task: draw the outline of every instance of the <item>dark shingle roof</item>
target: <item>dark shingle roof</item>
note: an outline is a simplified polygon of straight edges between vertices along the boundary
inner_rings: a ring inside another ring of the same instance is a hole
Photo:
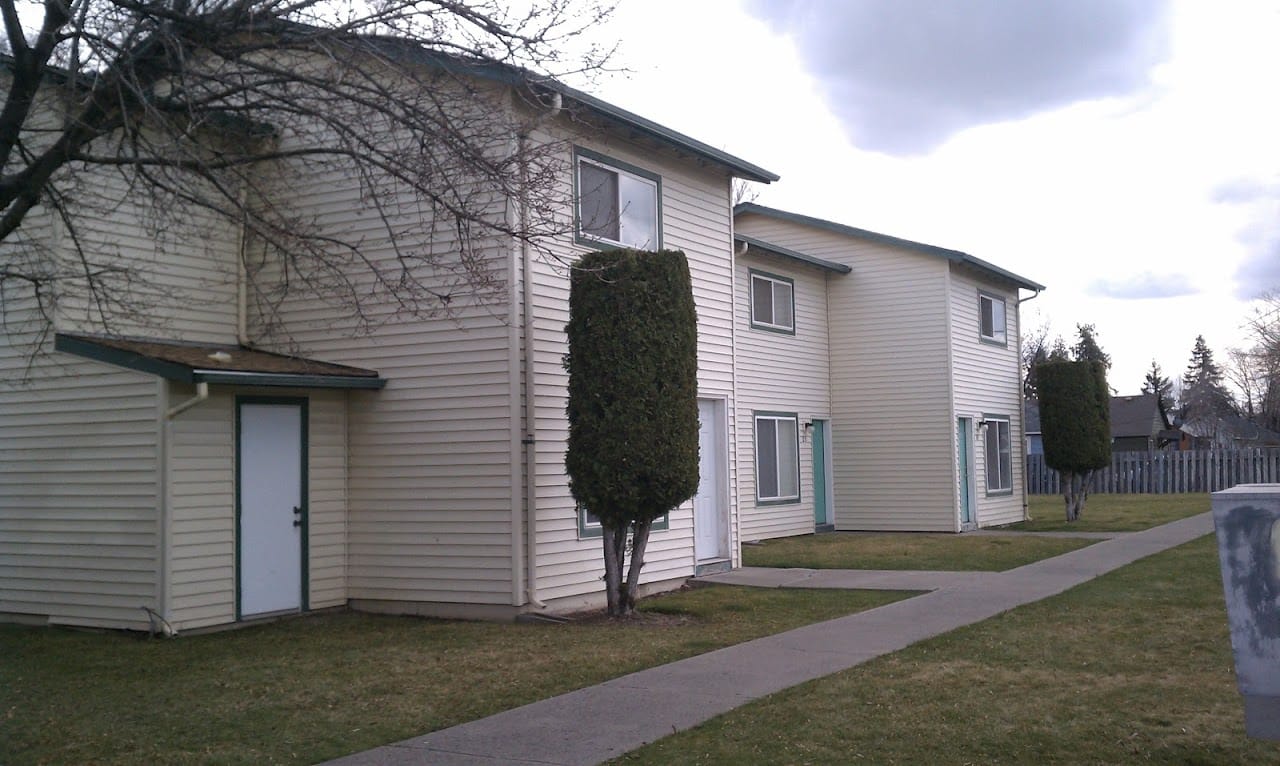
[[[211,383],[326,388],[382,388],[386,382],[376,371],[304,358],[279,354],[232,345],[195,343],[172,340],[128,338],[58,333],[55,338],[55,348],[60,351],[156,375],[183,383],[207,382]]]

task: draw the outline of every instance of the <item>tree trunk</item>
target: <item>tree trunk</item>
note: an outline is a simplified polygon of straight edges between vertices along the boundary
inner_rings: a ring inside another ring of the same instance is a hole
[[[616,530],[610,526],[602,523],[602,538],[604,551],[607,604],[607,613],[611,616],[623,615],[623,596],[622,569],[626,537],[626,527]]]
[[[1066,509],[1066,520],[1073,523],[1079,519],[1087,499],[1089,485],[1093,471],[1091,470],[1083,473],[1062,473],[1062,482],[1063,492]]]
[[[647,543],[652,525],[652,521],[634,522],[633,528],[630,565],[629,565],[626,584],[623,593],[623,613],[628,615],[634,613],[639,576],[644,563],[644,555],[647,547]]]

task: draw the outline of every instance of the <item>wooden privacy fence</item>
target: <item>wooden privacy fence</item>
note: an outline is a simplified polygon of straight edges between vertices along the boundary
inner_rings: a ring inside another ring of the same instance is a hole
[[[1111,465],[1094,473],[1088,491],[1098,493],[1137,493],[1160,494],[1191,492],[1213,492],[1240,484],[1257,483],[1280,483],[1280,447],[1251,449],[1137,452],[1113,453]],[[1026,456],[1028,494],[1057,494],[1061,491],[1058,473],[1045,465],[1043,454]]]

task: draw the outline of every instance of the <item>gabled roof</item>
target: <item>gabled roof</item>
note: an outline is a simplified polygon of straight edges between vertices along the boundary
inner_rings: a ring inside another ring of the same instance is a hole
[[[1114,396],[1110,398],[1111,438],[1136,437],[1152,437],[1156,418],[1160,417],[1158,399],[1155,393],[1148,393],[1130,396]],[[1162,421],[1161,428],[1165,427]]]
[[[1009,282],[1021,288],[1036,291],[1045,290],[1044,286],[963,252],[917,242],[804,215],[767,207],[752,203],[741,203],[734,207],[734,214],[754,214],[804,225],[851,237],[907,249],[925,254],[944,258],[951,262],[967,265],[997,279]]]
[[[142,339],[59,333],[54,337],[56,350],[185,383],[201,383],[312,388],[380,389],[387,383],[376,371],[228,345],[192,343],[172,340]]]
[[[848,265],[830,261],[776,245],[748,236],[735,233],[735,242],[745,244],[749,250],[758,250],[783,258],[837,273],[847,274],[853,269]]]
[[[473,76],[517,87],[528,87],[535,91],[557,94],[568,101],[575,102],[601,117],[662,143],[728,169],[736,177],[764,183],[780,180],[778,175],[705,143],[553,79],[515,66],[492,61],[472,60],[431,50],[414,41],[393,37],[364,36],[356,39],[375,46],[382,53],[393,56],[402,61],[419,63],[442,69],[454,74]]]

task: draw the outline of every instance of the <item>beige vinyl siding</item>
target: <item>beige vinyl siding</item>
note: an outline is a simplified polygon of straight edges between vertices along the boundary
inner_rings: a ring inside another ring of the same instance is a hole
[[[954,531],[957,527],[954,460],[947,345],[947,265],[944,259],[807,226],[747,213],[736,220],[737,231],[791,249],[851,266],[853,273],[828,281],[828,304],[835,525],[839,530]]]
[[[302,291],[287,296],[268,314],[269,300],[254,301],[251,335],[257,343],[325,360],[375,369],[390,382],[382,391],[354,391],[348,395],[348,497],[346,595],[350,599],[508,605],[518,598],[512,579],[512,453],[511,368],[507,303],[476,299],[446,271],[456,261],[459,245],[447,226],[433,228],[428,212],[416,206],[383,203],[391,225],[414,233],[399,243],[406,250],[439,258],[446,270],[422,274],[431,288],[454,296],[447,311],[435,316],[397,315],[389,296],[378,293],[361,305],[374,326],[364,333],[349,306],[335,305]],[[388,240],[383,221],[344,172],[336,170],[289,179],[290,201],[344,239],[362,242],[361,255],[380,268],[397,268],[397,253]],[[494,236],[479,244],[504,297],[512,248],[510,240]],[[324,598],[336,598],[339,591],[336,567]],[[352,271],[356,284],[368,286],[367,271]],[[507,216],[505,206],[496,203],[493,216]]]
[[[166,523],[168,620],[179,630],[225,624],[235,621],[236,587],[235,558],[236,532],[236,396],[304,397],[308,403],[307,469],[309,606],[312,610],[346,604],[346,482],[345,449],[346,434],[345,393],[338,391],[213,387],[210,398],[168,421],[166,449],[168,472],[166,482],[168,500]],[[186,401],[195,393],[192,386],[170,384],[170,404]]]
[[[734,412],[732,322],[733,300],[729,179],[717,172],[700,169],[660,152],[619,140],[606,142],[582,139],[579,146],[661,176],[663,248],[684,251],[689,260],[698,315],[699,397],[725,399],[727,413]],[[564,327],[568,320],[568,275],[559,262],[538,259],[533,274],[536,306],[534,367],[537,378],[538,552],[537,565],[539,598],[544,601],[602,598],[603,561],[599,537],[580,538],[577,515],[564,470],[567,429],[565,414],[567,376],[560,361],[567,349]],[[670,513],[670,529],[652,532],[641,582],[654,583],[694,574],[693,517],[691,502]],[[556,252],[566,263],[585,251],[566,242]],[[729,490],[730,515],[736,510]],[[736,540],[730,540],[731,549],[736,551]]]
[[[167,619],[179,630],[234,622],[235,616],[235,497],[235,413],[233,393],[214,386],[209,399],[166,421],[166,577]],[[168,383],[169,407],[194,397],[195,387]]]
[[[240,228],[203,210],[152,205],[113,168],[95,168],[83,179],[75,194],[76,235],[92,263],[127,263],[137,276],[124,307],[114,306],[109,330],[114,335],[152,337],[216,343],[235,343],[236,326],[236,262]],[[82,285],[63,284],[60,288],[57,322],[59,331],[101,333],[107,331],[97,311],[97,302],[85,293]],[[73,239],[63,230],[59,235],[62,258],[74,260]]]
[[[807,421],[830,418],[829,363],[826,272],[750,251],[736,258],[736,310],[738,431],[738,482],[740,533],[744,541],[812,533],[815,527],[812,437],[802,426]],[[756,497],[757,482],[754,413],[760,411],[797,413],[799,434],[800,501],[776,504],[758,503]],[[795,335],[751,327],[751,271],[793,280]],[[830,279],[841,280],[847,275],[832,275]]]
[[[1022,437],[1022,406],[1018,322],[1018,290],[1014,287],[983,281],[969,270],[953,267],[950,274],[951,294],[954,396],[956,417],[972,417],[977,425],[986,413],[1009,417],[1011,439],[1012,493],[988,494],[986,482],[987,471],[983,429],[975,427],[974,440],[976,518],[980,527],[1012,523],[1023,520],[1024,443]],[[1007,345],[1001,346],[979,340],[979,291],[1005,299]]]
[[[141,607],[158,608],[159,527],[157,469],[157,383],[149,376],[59,354],[35,360],[28,385],[13,385],[28,360],[8,344],[8,334],[0,348],[0,614],[45,618],[48,622],[144,630],[149,622]]]
[[[307,402],[307,536],[308,606],[318,608],[346,605],[347,524],[346,515],[346,392],[309,389],[215,387],[207,400],[169,420],[166,435],[168,513],[165,532],[169,553],[166,565],[170,624],[180,630],[232,623],[236,618],[236,396],[303,397]],[[195,388],[170,383],[170,404],[185,401],[195,395]]]

